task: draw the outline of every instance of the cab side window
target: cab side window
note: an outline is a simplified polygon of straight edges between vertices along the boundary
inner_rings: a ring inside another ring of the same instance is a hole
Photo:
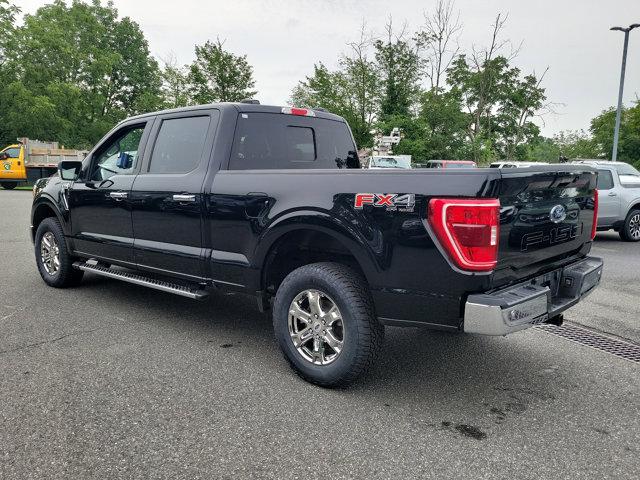
[[[210,124],[210,115],[167,119],[163,120],[156,139],[150,162],[149,173],[168,174],[182,174],[187,173],[195,169],[201,160]]]
[[[12,147],[5,150],[3,153],[6,154],[7,158],[19,158],[20,152],[20,148],[16,147]]]
[[[145,124],[125,128],[123,131],[118,132],[99,152],[92,169],[91,180],[100,182],[108,179],[114,175],[123,175],[132,174],[135,170],[139,157],[138,153],[141,139],[145,128]]]
[[[609,190],[614,188],[614,184],[613,179],[612,172],[608,170],[598,170],[598,174],[597,187],[598,190]]]

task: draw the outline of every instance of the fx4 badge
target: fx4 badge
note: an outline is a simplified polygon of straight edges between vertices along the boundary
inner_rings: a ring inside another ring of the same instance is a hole
[[[357,209],[362,209],[366,205],[371,205],[375,207],[384,208],[389,211],[413,212],[415,205],[415,194],[394,194],[372,193],[358,193],[355,195],[354,208]]]

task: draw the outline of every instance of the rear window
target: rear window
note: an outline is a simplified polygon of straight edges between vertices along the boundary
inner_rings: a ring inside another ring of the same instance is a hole
[[[230,162],[229,169],[235,170],[254,169],[315,169],[360,168],[357,152],[347,125],[343,122],[319,118],[267,113],[243,113],[239,115]]]

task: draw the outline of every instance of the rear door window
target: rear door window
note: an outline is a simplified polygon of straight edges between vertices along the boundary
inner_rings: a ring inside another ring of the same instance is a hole
[[[614,188],[614,184],[612,174],[612,172],[608,170],[598,170],[598,174],[597,187],[598,190],[609,190]]]
[[[348,128],[344,122],[318,118],[272,113],[240,113],[238,120],[229,167],[233,170],[260,169],[298,169],[307,168],[320,169],[343,168],[360,168],[355,146]]]
[[[153,149],[149,167],[149,173],[170,174],[186,173],[192,171],[200,162],[210,122],[210,117],[207,115],[166,119],[162,121]]]

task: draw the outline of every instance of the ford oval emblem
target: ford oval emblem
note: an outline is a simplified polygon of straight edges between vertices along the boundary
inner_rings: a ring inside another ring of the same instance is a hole
[[[549,216],[550,220],[554,223],[559,223],[565,220],[567,216],[566,208],[562,205],[555,205],[551,210]]]

